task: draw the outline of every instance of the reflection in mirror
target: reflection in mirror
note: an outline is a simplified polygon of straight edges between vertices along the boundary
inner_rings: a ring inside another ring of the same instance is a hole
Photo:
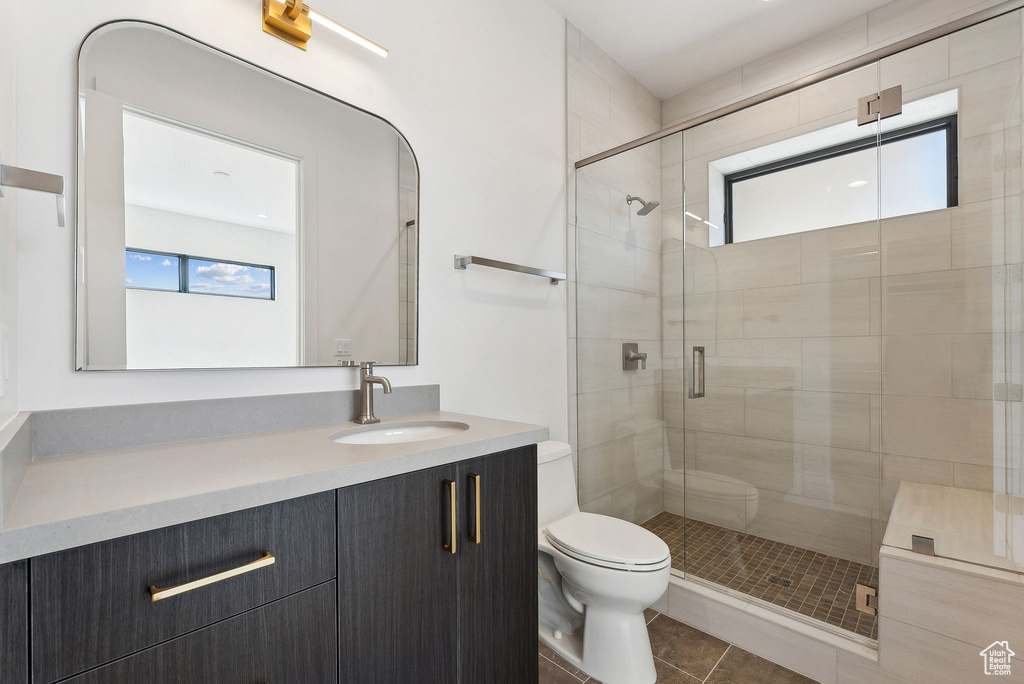
[[[163,28],[122,21],[93,31],[83,46],[79,67],[79,183],[77,341],[78,368],[86,370],[332,366],[348,361],[371,360],[386,364],[417,363],[418,170],[414,154],[398,131],[379,118],[247,64]]]

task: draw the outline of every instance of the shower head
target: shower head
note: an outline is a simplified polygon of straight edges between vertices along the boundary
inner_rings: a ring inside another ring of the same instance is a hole
[[[660,201],[649,201],[651,202],[644,203],[644,205],[638,212],[638,216],[645,216],[651,212],[660,205]]]
[[[637,196],[627,195],[627,205],[631,205],[633,201],[637,201],[642,205],[636,214],[640,216],[645,216],[654,210],[661,203],[658,201],[653,201],[647,202]]]

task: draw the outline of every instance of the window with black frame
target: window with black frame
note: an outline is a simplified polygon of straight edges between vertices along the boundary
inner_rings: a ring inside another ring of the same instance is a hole
[[[271,266],[177,254],[130,248],[126,249],[125,286],[130,289],[185,293],[267,300],[275,300],[275,268]]]
[[[952,115],[863,138],[741,170],[724,175],[724,242],[728,244],[813,230],[944,209],[958,205],[957,115]]]

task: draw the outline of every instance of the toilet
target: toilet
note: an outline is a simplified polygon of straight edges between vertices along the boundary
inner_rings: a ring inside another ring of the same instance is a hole
[[[549,440],[538,445],[538,552],[539,639],[571,664],[605,684],[655,684],[657,677],[644,612],[667,591],[671,565],[669,548],[659,537],[635,524],[608,516],[580,512],[570,445]]]

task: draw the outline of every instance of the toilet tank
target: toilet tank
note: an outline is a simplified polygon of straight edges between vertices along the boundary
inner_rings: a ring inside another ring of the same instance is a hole
[[[569,444],[553,441],[546,441],[538,444],[538,472],[537,477],[538,499],[538,527],[542,528],[548,524],[579,510],[571,448]]]

